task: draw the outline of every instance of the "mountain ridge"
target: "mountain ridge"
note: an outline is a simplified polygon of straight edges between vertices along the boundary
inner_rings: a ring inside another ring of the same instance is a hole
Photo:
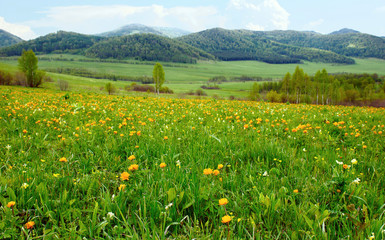
[[[13,45],[23,41],[23,40],[15,35],[12,34],[4,30],[0,29],[0,48],[3,47],[5,47]]]

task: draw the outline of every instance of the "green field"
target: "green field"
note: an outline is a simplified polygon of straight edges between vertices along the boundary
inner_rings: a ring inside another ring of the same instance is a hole
[[[384,164],[385,110],[381,108],[283,104],[209,99],[180,99],[105,95],[95,93],[61,92],[49,89],[0,86],[0,214],[0,239],[294,239],[385,239],[385,169]]]
[[[275,80],[280,80],[288,72],[292,73],[297,65],[291,64],[270,64],[254,61],[241,61],[227,62],[222,61],[218,62],[200,62],[196,64],[163,63],[166,75],[166,80],[165,85],[172,89],[176,93],[182,93],[198,89],[212,77],[216,76],[235,77],[239,77],[243,75],[250,76],[258,76]],[[87,62],[83,60],[93,60],[81,56],[73,55],[41,55],[45,59],[39,61],[39,68],[44,69],[51,68],[83,68],[93,72],[104,73],[127,76],[152,76],[153,63],[132,61],[127,63],[113,63]],[[357,63],[354,65],[342,65],[306,62],[300,65],[308,75],[314,75],[316,71],[320,70],[324,68],[330,73],[376,73],[380,75],[385,75],[385,60],[373,59],[355,59]],[[84,91],[97,91],[105,85],[106,81],[102,80],[90,79],[64,75],[60,74],[48,73],[55,80],[60,79],[68,81],[73,90]],[[204,90],[209,95],[215,95],[226,97],[233,95],[239,97],[246,97],[253,83],[249,82],[233,82],[220,84],[220,90]],[[0,60],[0,69],[8,69],[12,71],[17,71],[17,61],[13,58],[8,59],[4,58]],[[117,87],[122,89],[131,83],[119,81],[114,83]],[[52,88],[56,86],[51,83],[46,86]],[[68,61],[57,61],[58,57]],[[55,59],[50,61],[48,58]]]

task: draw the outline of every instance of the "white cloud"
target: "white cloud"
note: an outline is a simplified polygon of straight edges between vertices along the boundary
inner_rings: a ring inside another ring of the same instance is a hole
[[[278,0],[265,0],[263,4],[266,9],[266,10],[270,12],[273,18],[272,17],[272,21],[275,27],[276,27],[279,29],[285,30],[288,29],[289,22],[289,18],[290,14],[282,7],[280,5],[277,1]]]
[[[108,31],[121,26],[132,23],[139,23],[151,26],[160,26],[179,27],[187,30],[196,31],[220,25],[223,20],[214,7],[179,7],[167,8],[160,5],[156,5],[137,7],[124,5],[96,6],[86,5],[88,6],[77,6],[55,7],[43,13],[45,17],[39,20],[31,21],[30,24],[37,28],[41,28],[54,27],[58,30],[72,31],[90,34]]]
[[[256,24],[250,23],[246,26],[247,29],[255,31],[264,31],[264,27]]]
[[[33,39],[34,38],[38,36],[32,31],[30,27],[25,25],[19,24],[7,23],[3,17],[0,17],[0,29],[2,29],[25,40]]]

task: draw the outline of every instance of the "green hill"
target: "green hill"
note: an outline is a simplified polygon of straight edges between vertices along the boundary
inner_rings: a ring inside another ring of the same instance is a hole
[[[21,42],[15,45],[14,45],[0,49],[0,56],[17,56],[21,55],[23,49],[27,50],[32,49],[35,53],[39,54],[58,53],[71,53],[78,54],[84,52],[84,50],[90,47],[96,43],[104,39],[105,38],[100,37],[81,34],[71,32],[59,31],[57,33],[53,33],[28,41]]]
[[[294,46],[314,48],[326,50],[350,57],[366,58],[371,57],[376,58],[385,59],[385,39],[380,37],[362,33],[348,29],[341,29],[341,30],[327,35],[317,34],[310,34],[306,32],[290,31],[280,31],[258,32],[258,35],[267,39]]]
[[[18,43],[24,40],[6,31],[0,29],[0,48],[10,46]]]
[[[133,58],[141,60],[154,61],[179,62],[190,63],[194,63],[198,60],[203,59],[213,60],[214,56],[180,41],[152,34],[136,34],[132,35],[112,38],[106,41],[100,42],[86,50],[86,56],[101,58],[103,59],[110,58],[118,59]]]
[[[218,58],[225,61],[238,60],[257,60],[269,63],[298,63],[303,60],[318,62],[332,63],[353,64],[355,60],[332,52],[319,49],[302,47],[290,45],[285,43],[273,40],[263,36],[264,32],[256,32],[245,30],[227,30],[219,28],[215,28],[192,34],[178,38],[179,40],[212,54]]]

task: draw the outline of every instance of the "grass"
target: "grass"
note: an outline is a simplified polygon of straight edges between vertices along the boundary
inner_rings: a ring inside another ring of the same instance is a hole
[[[108,96],[104,94],[55,91],[51,89],[33,89],[0,86],[0,215],[0,238],[11,239],[80,239],[84,238],[101,239],[226,239],[229,233],[231,239],[368,239],[371,235],[378,239],[384,238],[385,206],[384,153],[385,110],[381,108],[277,104],[258,102],[190,99],[154,98],[150,96]],[[231,219],[228,224],[221,221],[227,214]],[[229,203],[219,206],[219,200],[225,198]]]
[[[288,72],[292,73],[297,65],[290,64],[270,64],[253,61],[237,61],[233,62],[200,62],[196,64],[163,63],[166,74],[166,80],[165,85],[173,89],[175,93],[180,93],[197,90],[212,77],[222,75],[228,78],[237,77],[244,75],[251,76],[259,76],[264,78],[281,79]],[[120,75],[131,76],[152,76],[153,62],[147,62],[129,61],[125,63],[113,62],[115,63],[91,62],[85,62],[85,60],[94,60],[82,56],[74,55],[42,55],[43,60],[38,61],[40,69],[55,68],[84,68],[90,71]],[[343,65],[316,63],[306,62],[300,66],[305,72],[311,75],[324,68],[330,73],[339,73],[343,72],[356,73],[376,73],[380,75],[385,75],[385,61],[378,59],[355,59],[358,64],[352,65]],[[66,75],[49,73],[55,80],[60,79],[68,81],[73,90],[84,91],[97,91],[104,86],[107,80],[99,80],[75,77]],[[221,90],[204,90],[210,96],[216,95],[227,97],[232,95],[238,97],[246,97],[253,83],[240,83],[224,83],[220,85]],[[0,61],[0,69],[8,69],[12,71],[17,71],[17,62],[15,58],[2,58]],[[131,83],[118,81],[114,83],[117,87],[122,89]],[[67,61],[59,61],[56,59],[63,59]],[[56,86],[48,84],[51,88]]]

